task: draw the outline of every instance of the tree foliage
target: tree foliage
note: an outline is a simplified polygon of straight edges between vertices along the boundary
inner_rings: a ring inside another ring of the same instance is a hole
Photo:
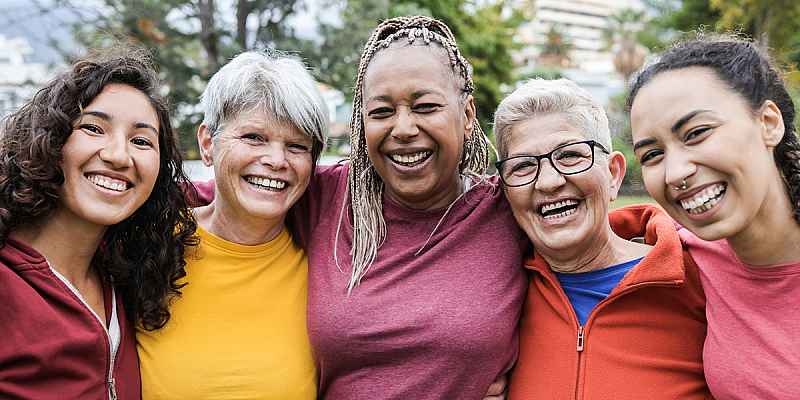
[[[173,122],[181,138],[182,148],[189,157],[196,157],[195,130],[203,118],[197,111],[196,105],[208,79],[230,58],[241,51],[258,48],[284,48],[296,43],[295,35],[287,20],[303,7],[301,0],[233,0],[223,3],[213,0],[98,0],[99,6],[71,0],[56,0],[55,6],[73,10],[81,17],[73,26],[74,35],[79,44],[87,48],[112,45],[117,41],[130,41],[150,48],[167,89],[167,95],[173,106]],[[222,10],[223,5],[233,6],[232,10]]]
[[[318,68],[319,79],[351,96],[361,52],[368,36],[381,20],[394,16],[418,14],[431,16],[442,20],[453,30],[463,54],[473,65],[476,88],[475,96],[479,119],[484,127],[488,128],[494,110],[503,96],[502,85],[513,83],[513,62],[511,56],[515,47],[514,34],[522,21],[521,14],[514,10],[503,1],[483,1],[479,3],[462,0],[408,0],[392,1],[349,0],[329,3],[342,8],[341,19],[335,22],[321,21],[319,30],[322,43],[307,53],[313,65]]]

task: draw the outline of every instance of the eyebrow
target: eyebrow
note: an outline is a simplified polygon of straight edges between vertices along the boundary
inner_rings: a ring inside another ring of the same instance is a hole
[[[81,113],[81,116],[88,115],[94,116],[108,122],[112,121],[112,117],[108,114],[104,112],[100,111],[93,111],[85,111]],[[137,122],[133,124],[134,128],[139,129],[143,129],[141,128],[152,130],[158,137],[159,133],[157,128],[147,123],[141,122]]]
[[[703,113],[711,112],[711,110],[702,109],[698,109],[690,112],[680,118],[675,122],[671,128],[671,133],[676,133],[688,122],[696,116]]]
[[[411,94],[411,97],[415,100],[429,94],[439,94],[437,91],[425,89],[423,90],[416,91]],[[365,104],[371,101],[377,101],[390,102],[393,98],[389,95],[378,95],[369,98]]]
[[[687,123],[691,120],[698,115],[703,113],[712,112],[711,110],[701,109],[697,109],[699,110],[694,110],[686,114],[680,118],[674,123],[670,129],[672,133],[676,133]],[[658,141],[652,138],[647,138],[636,142],[633,145],[633,151],[635,151],[642,147],[654,144]]]

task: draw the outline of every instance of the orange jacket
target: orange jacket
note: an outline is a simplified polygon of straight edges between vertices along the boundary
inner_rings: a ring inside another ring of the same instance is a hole
[[[511,379],[509,399],[588,399],[592,400],[619,399],[700,399],[711,398],[704,379],[702,361],[702,349],[706,333],[705,302],[696,265],[682,246],[673,221],[661,210],[653,206],[641,205],[628,207],[611,212],[609,217],[613,231],[624,238],[644,237],[646,243],[654,246],[645,258],[629,272],[607,298],[599,303],[588,317],[585,326],[579,326],[576,315],[558,280],[541,257],[534,257],[526,262],[526,267],[531,270],[529,289],[521,322],[520,355]]]

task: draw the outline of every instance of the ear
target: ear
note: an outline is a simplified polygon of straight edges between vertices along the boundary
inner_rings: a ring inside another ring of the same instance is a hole
[[[211,133],[206,124],[202,124],[198,127],[197,134],[197,140],[199,147],[201,158],[205,166],[213,166],[213,139]]]
[[[474,101],[474,97],[472,95],[468,95],[467,99],[466,99],[464,112],[465,116],[465,123],[464,127],[465,131],[465,138],[470,138],[473,130],[473,125],[477,118],[476,113],[476,109]]]
[[[762,138],[766,146],[771,149],[775,147],[782,140],[785,133],[785,127],[781,111],[775,103],[767,99],[762,107],[759,118],[764,129],[762,131]]]
[[[611,178],[610,187],[610,200],[613,201],[618,197],[619,191],[625,176],[627,163],[623,153],[614,150],[608,157],[608,166]]]

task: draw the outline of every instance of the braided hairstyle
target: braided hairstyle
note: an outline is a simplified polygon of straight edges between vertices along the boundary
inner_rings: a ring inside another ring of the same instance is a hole
[[[800,224],[800,145],[795,129],[795,110],[793,102],[787,91],[779,70],[772,62],[766,51],[760,48],[751,41],[728,35],[715,35],[707,37],[700,37],[677,44],[662,54],[659,60],[642,71],[636,78],[626,102],[629,110],[639,90],[660,73],[695,66],[710,68],[717,76],[746,101],[754,112],[760,109],[767,100],[774,102],[782,114],[785,129],[783,138],[774,149],[773,153],[776,164],[783,177],[793,209],[793,216],[796,222]]]
[[[441,47],[448,57],[447,61],[457,80],[464,98],[473,93],[474,89],[470,64],[461,54],[451,31],[443,22],[426,16],[412,16],[392,18],[381,23],[372,33],[366,43],[360,60],[354,94],[350,136],[351,150],[348,188],[353,219],[353,241],[351,253],[352,271],[347,292],[352,291],[360,282],[377,256],[377,250],[386,238],[386,224],[382,213],[383,183],[368,157],[362,112],[364,81],[366,71],[375,54],[404,39],[410,45],[431,46],[435,44]],[[461,174],[483,176],[489,164],[489,143],[477,120],[474,120],[471,134],[465,141],[459,168]],[[338,266],[337,253],[333,252]]]

